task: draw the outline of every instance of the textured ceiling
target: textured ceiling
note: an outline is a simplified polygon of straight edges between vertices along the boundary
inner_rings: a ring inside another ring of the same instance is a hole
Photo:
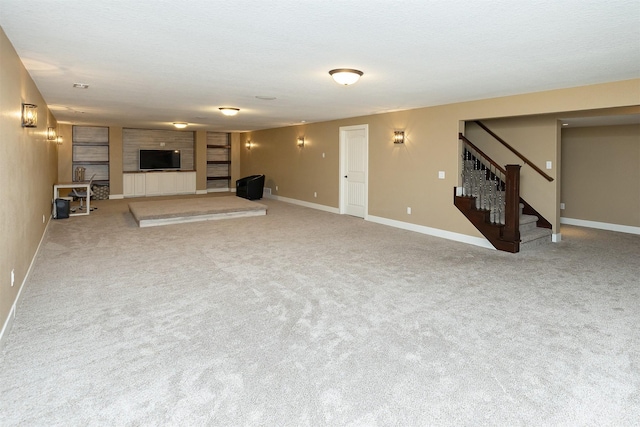
[[[481,1],[439,0],[429,1],[321,0],[173,1],[1,0],[0,23],[57,119],[62,122],[162,128],[177,120],[191,123],[190,129],[242,131],[313,122],[492,97],[635,78],[640,77],[640,2],[636,0],[493,0]],[[330,80],[328,70],[342,67],[360,68],[365,74],[357,84],[345,88]],[[237,117],[224,117],[217,110],[224,105],[242,109]],[[73,83],[89,83],[89,89],[73,89]],[[277,98],[264,101],[257,96]]]

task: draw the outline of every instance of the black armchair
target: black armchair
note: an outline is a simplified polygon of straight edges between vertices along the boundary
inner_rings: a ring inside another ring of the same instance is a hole
[[[245,198],[249,200],[254,200],[261,199],[263,195],[263,190],[265,179],[265,175],[254,175],[242,178],[236,181],[236,196]]]

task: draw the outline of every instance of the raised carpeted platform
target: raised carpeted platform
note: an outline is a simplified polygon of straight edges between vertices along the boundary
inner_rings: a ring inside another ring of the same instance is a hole
[[[146,227],[200,221],[225,219],[242,217],[266,215],[267,206],[235,196],[226,197],[206,197],[183,199],[146,201],[129,203],[129,210],[140,227]]]

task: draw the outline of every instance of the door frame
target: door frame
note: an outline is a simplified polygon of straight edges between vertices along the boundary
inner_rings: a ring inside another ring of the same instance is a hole
[[[339,148],[340,152],[339,167],[339,214],[346,214],[347,194],[347,180],[343,178],[346,173],[346,132],[354,130],[364,130],[365,138],[364,173],[365,177],[364,182],[364,219],[366,219],[368,215],[368,186],[369,152],[369,139],[368,124],[360,124],[362,125],[342,126],[339,129]]]

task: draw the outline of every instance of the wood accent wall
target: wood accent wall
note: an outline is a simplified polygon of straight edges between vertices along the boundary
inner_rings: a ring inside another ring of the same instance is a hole
[[[177,150],[181,150],[181,166],[180,170],[195,170],[194,161],[194,149],[195,141],[194,132],[188,131],[156,130],[142,129],[124,128],[122,136],[123,142],[123,172],[134,172],[139,171],[139,149],[156,149]]]

